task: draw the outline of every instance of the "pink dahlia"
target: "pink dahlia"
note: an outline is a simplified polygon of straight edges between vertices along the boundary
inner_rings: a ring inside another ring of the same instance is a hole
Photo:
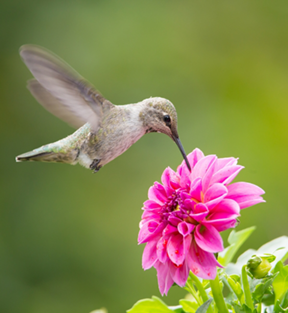
[[[150,187],[148,194],[149,199],[144,204],[144,211],[140,225],[138,243],[147,243],[143,253],[142,265],[145,271],[153,266],[157,269],[158,282],[161,295],[166,294],[174,282],[181,286],[185,286],[190,270],[196,275],[204,279],[215,279],[217,267],[221,267],[213,254],[223,250],[223,242],[219,232],[235,227],[240,210],[264,201],[261,196],[265,192],[256,185],[244,182],[230,184],[243,167],[237,164],[237,158],[218,158],[214,155],[204,156],[201,150],[196,149],[187,156],[191,169],[190,173],[184,160],[175,173],[170,167],[166,168],[162,175],[162,184],[155,182],[154,186]]]

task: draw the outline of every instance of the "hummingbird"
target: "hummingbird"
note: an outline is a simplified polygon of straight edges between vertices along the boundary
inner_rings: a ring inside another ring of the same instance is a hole
[[[122,105],[115,105],[105,98],[87,81],[59,57],[44,48],[34,45],[25,45],[20,48],[20,56],[35,78],[28,81],[28,89],[40,104],[48,111],[77,129],[74,133],[65,138],[20,155],[15,158],[17,162],[27,161],[58,162],[73,164],[79,164],[96,172],[102,167],[124,152],[145,134],[155,132],[166,134],[177,144],[190,172],[191,168],[177,132],[177,115],[175,107],[169,100],[159,97],[151,97],[137,103]]]

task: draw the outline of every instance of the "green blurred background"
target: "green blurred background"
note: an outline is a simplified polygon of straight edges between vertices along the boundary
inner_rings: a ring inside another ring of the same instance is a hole
[[[180,137],[187,153],[198,146],[205,154],[216,154],[220,157],[233,156],[240,158],[239,163],[245,167],[237,179],[259,184],[266,192],[266,203],[244,210],[238,230],[255,225],[257,230],[243,249],[256,248],[267,241],[287,233],[288,109],[288,1],[225,1],[151,0],[145,1],[87,0],[77,1],[11,0],[0,3],[0,126],[1,130],[0,297],[0,312],[7,313],[86,313],[104,306],[111,312],[125,312],[139,299],[159,294],[155,270],[143,271],[141,267],[141,257],[144,246],[137,246],[138,225],[149,186],[160,177],[164,168],[170,166],[175,169],[182,160],[176,145],[166,136],[154,133],[146,136],[95,175],[80,166],[40,163],[15,163],[14,156],[71,134],[73,129],[44,110],[32,97],[26,88],[26,81],[32,77],[18,55],[19,46],[28,43],[38,44],[55,52],[91,82],[114,104],[134,103],[151,96],[161,96],[169,99],[177,106]],[[170,304],[177,304],[177,299],[184,294],[178,287],[173,287],[164,301]]]

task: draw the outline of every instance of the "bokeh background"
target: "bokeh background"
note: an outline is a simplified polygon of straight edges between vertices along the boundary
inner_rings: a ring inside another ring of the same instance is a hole
[[[72,133],[73,129],[44,110],[32,97],[26,88],[26,81],[32,77],[17,53],[21,44],[32,43],[44,46],[59,55],[91,82],[114,104],[134,103],[151,96],[161,96],[169,99],[177,106],[180,137],[187,153],[198,147],[206,154],[216,154],[220,157],[235,156],[245,168],[236,179],[259,184],[266,192],[265,198],[267,202],[243,211],[239,230],[256,224],[257,230],[242,249],[257,248],[268,240],[287,234],[288,120],[288,1],[225,1],[151,0],[143,1],[117,0],[95,1],[13,0],[0,2],[0,127],[1,131],[0,196],[0,312],[7,313],[87,313],[97,308],[106,307],[109,312],[124,312],[140,299],[154,295],[159,296],[155,270],[143,271],[141,267],[141,257],[144,246],[137,246],[138,225],[149,186],[160,177],[164,168],[170,166],[175,169],[181,161],[181,156],[175,144],[166,136],[154,133],[145,136],[125,153],[103,168],[95,175],[80,166],[40,163],[14,163],[15,156],[47,143],[55,141]],[[173,287],[164,301],[170,305],[177,304],[177,299],[184,294],[178,287]]]

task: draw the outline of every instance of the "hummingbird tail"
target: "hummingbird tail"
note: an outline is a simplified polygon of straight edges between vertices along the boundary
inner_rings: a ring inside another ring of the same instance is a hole
[[[16,162],[31,161],[43,161],[45,162],[51,153],[52,152],[37,153],[33,151],[26,153],[20,155],[16,157]]]
[[[69,151],[53,151],[50,145],[46,145],[46,146],[41,147],[32,151],[22,154],[16,157],[16,162],[30,161],[51,162],[58,162],[63,163],[76,164],[79,151],[78,149],[72,149]]]

